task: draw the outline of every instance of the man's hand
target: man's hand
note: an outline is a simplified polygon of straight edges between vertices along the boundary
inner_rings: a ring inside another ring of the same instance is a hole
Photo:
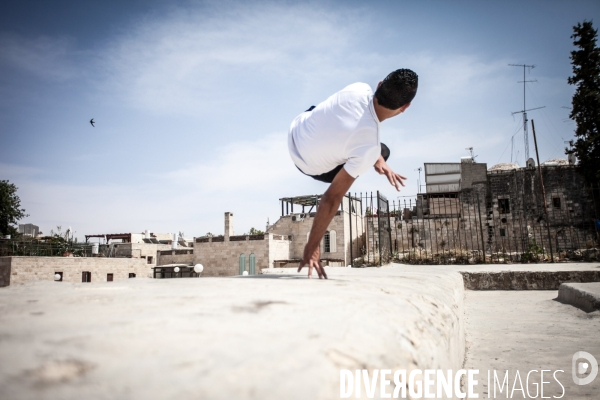
[[[324,278],[328,279],[327,275],[320,261],[320,250],[318,246],[315,251],[311,253],[307,251],[306,246],[305,248],[303,259],[301,264],[298,269],[298,272],[300,272],[304,266],[308,266],[308,277],[312,279],[312,271],[314,267],[320,279]]]
[[[327,228],[337,211],[344,196],[350,188],[355,179],[350,176],[343,167],[337,174],[329,187],[320,200],[307,243],[304,250],[303,260],[297,271],[300,272],[305,265],[309,266],[308,277],[311,277],[313,268],[317,269],[318,277],[328,279],[320,260],[320,253],[319,244],[325,233]]]
[[[381,175],[385,175],[388,179],[391,185],[395,187],[397,191],[400,191],[400,185],[405,186],[404,182],[402,182],[408,178],[396,173],[391,169],[381,155],[374,166],[375,170]]]

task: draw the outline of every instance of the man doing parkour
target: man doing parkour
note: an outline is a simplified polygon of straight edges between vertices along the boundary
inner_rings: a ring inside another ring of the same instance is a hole
[[[344,196],[358,176],[363,175],[372,167],[380,174],[386,176],[392,186],[400,191],[400,185],[404,186],[405,177],[394,172],[386,162],[390,154],[388,147],[380,141],[380,123],[387,119],[403,113],[408,107],[416,94],[418,83],[418,76],[410,69],[400,69],[391,73],[379,83],[374,95],[368,83],[355,83],[344,88],[316,106],[312,106],[293,120],[288,135],[288,144],[290,155],[296,166],[301,172],[317,180],[330,184],[320,201],[298,271],[308,265],[308,277],[312,277],[312,269],[316,269],[319,278],[328,278],[320,261],[319,243],[324,235]]]

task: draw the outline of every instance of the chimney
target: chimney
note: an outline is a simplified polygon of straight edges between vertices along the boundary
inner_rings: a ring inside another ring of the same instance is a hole
[[[224,234],[225,240],[227,240],[228,241],[230,236],[234,236],[233,214],[233,213],[229,212],[225,212],[225,229]]]

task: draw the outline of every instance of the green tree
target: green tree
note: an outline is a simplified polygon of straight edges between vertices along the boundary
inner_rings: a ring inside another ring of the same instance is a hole
[[[265,232],[254,228],[253,226],[248,233],[248,235],[263,235]]]
[[[21,208],[20,199],[16,193],[18,188],[7,180],[0,180],[0,235],[16,235],[18,231],[13,225],[17,223],[19,220],[28,216],[24,211],[26,210]]]
[[[571,61],[574,75],[568,78],[568,83],[577,87],[572,100],[572,106],[570,117],[577,125],[575,132],[576,140],[570,142],[572,149],[566,152],[575,154],[579,161],[579,168],[588,185],[597,185],[600,181],[600,50],[597,46],[597,30],[593,28],[592,22],[585,21],[573,27],[574,33],[571,37],[574,45],[577,49],[571,52]]]

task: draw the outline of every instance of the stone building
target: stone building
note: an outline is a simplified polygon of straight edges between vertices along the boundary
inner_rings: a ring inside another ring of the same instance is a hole
[[[122,233],[85,235],[86,243],[91,242],[94,237],[105,242],[98,245],[98,255],[111,258],[140,258],[146,260],[148,265],[153,266],[169,263],[164,257],[170,255],[192,254],[193,250],[193,241],[184,239],[175,235],[168,233],[155,233],[147,231],[143,233]],[[159,262],[160,256],[163,256],[163,261]]]
[[[597,246],[598,237],[595,228],[595,213],[593,192],[585,188],[581,176],[576,172],[576,167],[565,160],[550,160],[539,167],[530,159],[525,167],[509,164],[499,164],[488,169],[486,164],[466,159],[459,163],[425,163],[426,192],[418,195],[414,207],[401,213],[391,215],[395,250],[402,252],[416,248],[440,254],[452,250],[461,250],[491,253],[519,254],[531,252],[553,253],[579,250]],[[540,171],[544,186],[542,190]]]
[[[111,258],[89,257],[42,257],[20,256],[0,257],[0,287],[38,280],[55,280],[55,274],[60,276],[59,281],[74,282],[107,282],[139,277],[150,278],[152,271],[144,259],[136,258]]]
[[[38,237],[41,233],[39,229],[39,226],[29,223],[25,224],[19,224],[18,227],[18,232],[26,236],[29,236],[34,238]]]
[[[230,212],[225,212],[225,226],[224,235],[194,238],[194,263],[204,265],[202,276],[229,276],[242,275],[245,270],[249,275],[259,274],[261,269],[272,267],[276,258],[289,258],[290,240],[289,236],[270,233],[258,235],[235,235],[234,228],[234,215]],[[180,261],[179,257],[172,261]]]
[[[241,275],[245,271],[251,275],[260,273],[261,269],[277,267],[297,267],[301,261],[303,253],[321,195],[303,196],[280,199],[282,206],[282,214],[279,220],[268,227],[266,233],[259,235],[235,235],[233,213],[225,212],[225,230],[223,236],[199,237],[194,239],[194,263],[204,265],[203,276],[226,276]],[[321,243],[321,261],[327,265],[334,266],[345,266],[350,262],[351,246],[355,246],[353,251],[358,252],[362,238],[362,219],[357,218],[360,207],[357,199],[346,196],[337,213],[331,222]],[[169,259],[170,262],[180,262],[182,258],[177,257]],[[351,226],[350,221],[353,217],[358,223]],[[354,232],[350,231],[354,225]],[[294,206],[298,212],[294,212]]]

